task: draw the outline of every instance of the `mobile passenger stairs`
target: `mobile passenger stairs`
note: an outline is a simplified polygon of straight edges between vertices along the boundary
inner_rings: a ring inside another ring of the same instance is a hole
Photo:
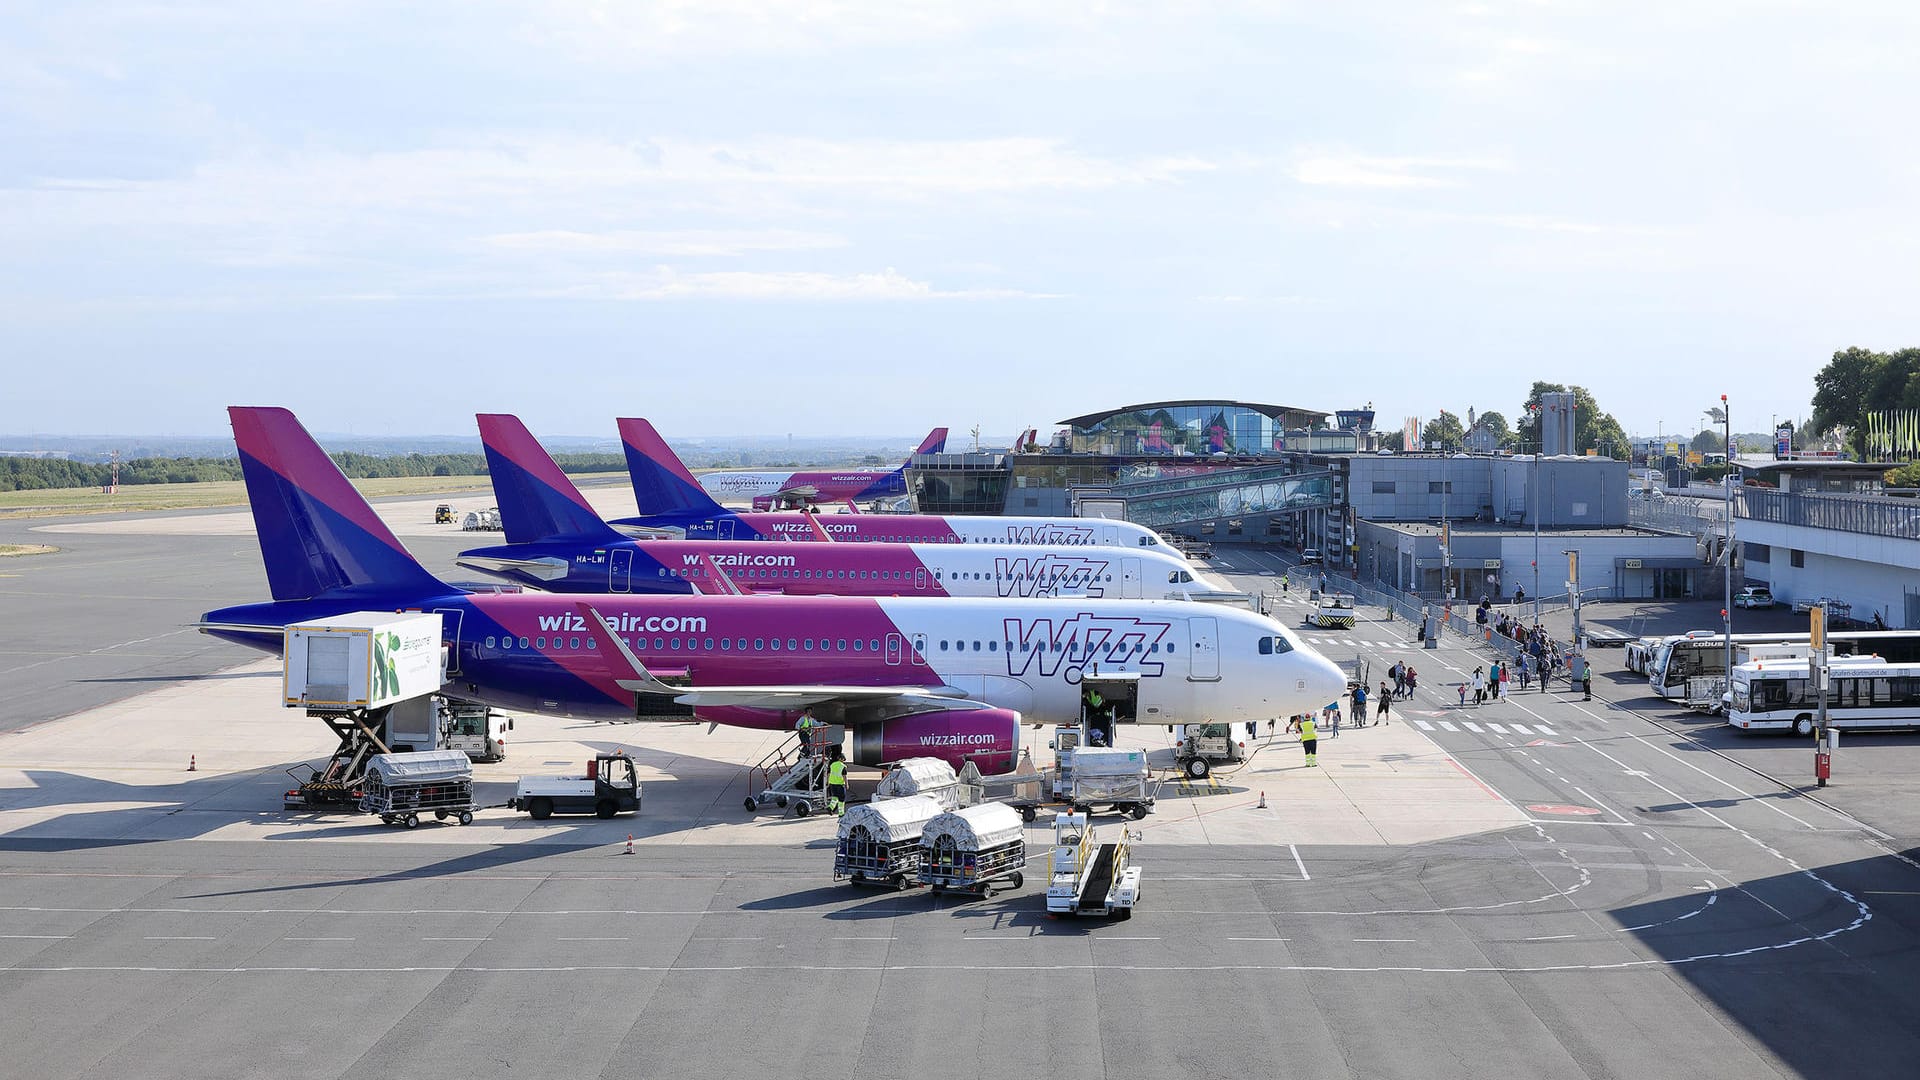
[[[748,793],[742,802],[748,813],[756,813],[770,805],[784,812],[790,810],[798,817],[806,817],[818,811],[823,813],[829,805],[826,784],[828,758],[823,751],[808,755],[797,734],[783,741],[751,768],[748,775]],[[838,728],[822,727],[816,731],[814,747],[835,746]]]

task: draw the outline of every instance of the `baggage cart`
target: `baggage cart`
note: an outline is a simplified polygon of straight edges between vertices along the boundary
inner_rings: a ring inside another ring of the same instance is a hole
[[[991,898],[998,883],[1016,889],[1023,885],[1026,860],[1024,826],[1019,812],[1004,804],[988,803],[940,814],[923,825],[917,879],[936,895],[949,890]]]
[[[1128,748],[1099,748],[1081,747],[1074,752],[1072,773],[1065,791],[1066,798],[1077,810],[1090,814],[1094,805],[1103,805],[1112,811],[1130,814],[1137,820],[1145,818],[1155,801],[1154,790],[1144,750]]]
[[[886,885],[902,891],[917,882],[922,853],[920,844],[925,824],[947,810],[934,798],[923,795],[910,795],[849,807],[839,822],[833,873],[834,880],[848,880],[854,884]]]
[[[478,807],[473,800],[471,763],[465,752],[448,750],[375,755],[369,759],[359,806],[361,812],[378,815],[384,824],[417,828],[421,814],[431,812],[438,821],[454,817],[462,825],[470,824]]]
[[[1703,711],[1714,715],[1720,712],[1729,683],[1725,676],[1692,676],[1686,680],[1684,705],[1691,711]]]
[[[942,811],[958,809],[963,805],[961,787],[957,774],[948,762],[933,758],[908,758],[895,763],[877,786],[871,798],[875,802],[914,796],[929,797],[938,803]]]

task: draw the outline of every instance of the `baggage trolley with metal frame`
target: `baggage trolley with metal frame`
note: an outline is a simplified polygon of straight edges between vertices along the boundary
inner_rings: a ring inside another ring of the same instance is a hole
[[[1000,882],[1015,890],[1023,886],[1026,857],[1024,826],[1019,811],[1000,803],[987,803],[941,814],[927,822],[922,831],[918,880],[936,894],[949,891],[960,892],[991,898]]]
[[[462,826],[471,823],[478,806],[473,799],[470,761],[464,751],[429,751],[415,753],[374,755],[369,761],[359,805],[361,812],[378,815],[385,824],[416,828],[423,813],[431,812],[440,821],[455,817]]]
[[[836,881],[847,880],[854,884],[877,884],[903,890],[917,883],[922,858],[921,839],[925,824],[945,811],[931,796],[914,795],[849,807],[838,826],[833,876]]]

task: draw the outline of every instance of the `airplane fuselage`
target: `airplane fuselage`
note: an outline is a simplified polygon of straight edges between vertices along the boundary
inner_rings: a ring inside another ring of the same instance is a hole
[[[1189,598],[1212,585],[1196,581],[1189,565],[1169,548],[1133,549],[1084,545],[1060,546],[960,544],[772,544],[734,540],[658,540],[570,541],[565,538],[469,550],[456,559],[460,565],[551,592],[722,594],[735,591],[806,596],[982,596],[1066,598]]]
[[[629,719],[635,714],[635,694],[619,685],[621,659],[596,646],[583,607],[602,615],[653,675],[687,686],[839,686],[944,688],[958,699],[1017,711],[1030,723],[1067,723],[1077,719],[1082,677],[1136,676],[1140,687],[1137,720],[1154,723],[1227,722],[1260,719],[1319,709],[1344,690],[1344,674],[1272,620],[1246,611],[1181,601],[1111,601],[1081,606],[1066,601],[993,599],[673,597],[463,593],[404,603],[372,596],[245,605],[207,613],[208,633],[275,653],[281,648],[275,627],[358,610],[439,611],[449,652],[448,692],[505,708],[595,720]],[[702,717],[737,726],[785,729],[794,718],[788,709],[701,709]]]

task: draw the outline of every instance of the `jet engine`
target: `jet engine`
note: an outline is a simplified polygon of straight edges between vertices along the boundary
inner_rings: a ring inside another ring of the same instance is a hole
[[[876,765],[919,756],[946,760],[957,770],[971,760],[982,774],[992,775],[1012,771],[1018,759],[1021,713],[1006,709],[988,708],[982,709],[925,712],[857,726],[853,730],[853,762],[863,765]]]

